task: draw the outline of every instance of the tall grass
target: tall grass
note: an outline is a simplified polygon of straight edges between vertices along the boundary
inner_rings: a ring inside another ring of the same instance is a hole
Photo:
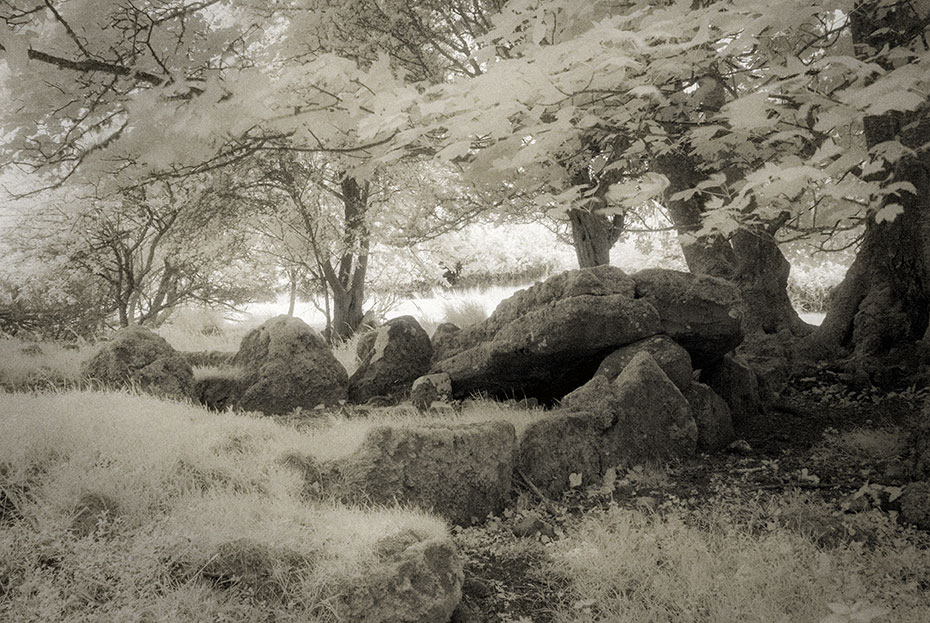
[[[92,355],[93,345],[68,345],[52,342],[36,342],[23,340],[16,338],[0,338],[0,388],[9,390],[32,389],[46,389],[50,387],[79,384],[81,363]]]
[[[830,547],[816,544],[802,522],[781,520],[799,512],[796,499],[772,507],[722,504],[696,514],[681,509],[655,515],[616,507],[586,516],[566,538],[553,545],[553,571],[570,580],[574,593],[555,618],[558,622],[663,623],[693,622],[710,623],[790,621],[794,623],[872,620],[917,623],[930,620],[930,602],[920,584],[930,582],[930,561],[923,546],[901,534],[872,549],[855,542]],[[889,533],[897,531],[892,519],[880,514],[873,528]],[[831,509],[823,505],[807,514],[820,519],[831,517]],[[848,617],[826,618],[845,608],[852,612]],[[775,517],[768,519],[757,525],[759,517]],[[857,611],[866,618],[854,618]],[[876,618],[883,611],[888,617]]]
[[[329,503],[310,504],[302,497],[303,483],[298,473],[284,465],[281,458],[291,452],[313,453],[323,446],[331,451],[339,435],[321,439],[275,423],[272,419],[210,413],[184,404],[124,393],[63,392],[38,395],[0,394],[0,584],[0,621],[217,621],[332,621],[330,602],[344,586],[376,563],[375,545],[383,537],[409,530],[423,537],[445,536],[445,523],[418,511],[343,508]]]

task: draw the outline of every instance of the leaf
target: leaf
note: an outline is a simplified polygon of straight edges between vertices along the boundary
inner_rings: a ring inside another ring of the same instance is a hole
[[[904,209],[900,204],[892,203],[883,207],[876,213],[874,218],[876,223],[891,222],[898,216],[903,213]]]
[[[569,484],[570,488],[576,488],[581,486],[582,482],[582,473],[571,473],[569,476]]]
[[[884,114],[890,111],[910,111],[915,110],[926,102],[926,97],[910,91],[893,91],[883,94],[866,109],[866,114],[876,116]]]

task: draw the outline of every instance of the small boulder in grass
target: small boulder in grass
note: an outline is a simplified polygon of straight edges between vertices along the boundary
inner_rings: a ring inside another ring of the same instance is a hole
[[[914,525],[923,530],[930,530],[930,481],[914,481],[905,487],[900,498],[901,520],[906,523]]]
[[[269,414],[285,414],[299,407],[303,410],[310,410],[319,405],[333,405],[345,400],[349,377],[324,340],[315,330],[298,318],[282,315],[269,320],[246,335],[233,362],[241,371],[241,392],[238,404],[242,409],[260,411]]]
[[[516,444],[515,428],[508,422],[499,421],[469,424],[452,424],[442,423],[411,426],[376,426],[369,430],[360,447],[350,455],[321,464],[319,471],[322,488],[347,501],[363,503],[393,504],[397,502],[412,504],[433,512],[456,524],[468,525],[502,511],[510,493]],[[300,466],[291,459],[290,464],[303,470],[306,478],[315,476],[312,468]]]
[[[673,383],[683,392],[691,383],[693,373],[690,356],[687,351],[667,335],[656,335],[621,347],[606,357],[601,363],[595,374],[604,376],[609,380],[615,379],[632,360],[637,353],[644,351],[650,354]]]
[[[133,325],[119,330],[88,360],[82,364],[81,375],[82,379],[114,387],[132,387],[164,398],[185,399],[194,398],[194,385],[192,369],[186,358],[173,348],[165,339],[144,327]]]
[[[338,620],[362,623],[443,623],[449,621],[461,600],[464,577],[463,565],[450,539],[424,537],[411,529],[385,538],[376,544],[375,553],[378,561],[373,567],[343,583],[343,589],[333,605]]]
[[[423,412],[428,410],[434,402],[441,401],[446,401],[451,399],[452,391],[451,379],[448,374],[442,373],[423,375],[416,379],[411,386],[410,395],[411,404],[419,411]]]

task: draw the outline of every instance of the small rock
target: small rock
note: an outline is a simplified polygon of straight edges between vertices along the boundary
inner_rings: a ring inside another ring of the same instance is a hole
[[[410,392],[410,401],[417,410],[422,412],[428,410],[434,401],[447,400],[451,397],[452,389],[451,380],[448,374],[442,373],[437,373],[419,377],[413,383]]]
[[[753,450],[749,443],[742,439],[737,439],[728,446],[728,450],[733,453],[738,454],[746,455],[751,454]]]
[[[918,481],[909,484],[905,487],[900,498],[901,518],[905,523],[913,524],[923,530],[930,530],[930,481]]]

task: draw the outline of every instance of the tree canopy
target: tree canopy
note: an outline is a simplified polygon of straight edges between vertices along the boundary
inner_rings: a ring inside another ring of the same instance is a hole
[[[785,311],[784,282],[788,265],[776,247],[779,240],[815,235],[826,238],[862,225],[888,224],[907,212],[920,185],[912,166],[924,167],[930,54],[926,40],[930,6],[919,0],[780,2],[776,8],[762,0],[631,2],[547,0],[371,1],[291,0],[263,5],[240,0],[167,0],[129,4],[80,1],[4,0],[0,5],[0,56],[5,62],[1,163],[45,175],[46,184],[59,185],[77,176],[109,192],[241,166],[282,150],[338,160],[339,183],[364,187],[389,167],[431,157],[459,168],[465,180],[480,181],[498,212],[515,210],[515,195],[570,223],[597,245],[580,262],[600,263],[630,214],[655,201],[669,212],[692,270],[732,278],[782,315],[756,319],[766,332],[801,326]],[[763,272],[783,275],[763,287]]]

